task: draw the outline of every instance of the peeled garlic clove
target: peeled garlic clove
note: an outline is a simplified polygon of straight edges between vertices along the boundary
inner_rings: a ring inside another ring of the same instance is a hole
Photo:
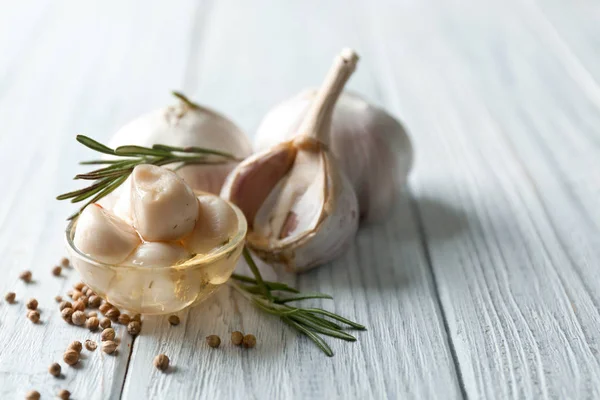
[[[138,246],[135,250],[123,263],[123,265],[146,267],[152,268],[173,266],[179,262],[186,260],[190,257],[190,253],[180,244],[165,242],[145,242]]]
[[[358,222],[358,206],[356,196],[348,180],[337,165],[334,157],[326,146],[329,139],[332,110],[345,83],[355,68],[358,57],[353,50],[345,50],[336,60],[308,114],[298,129],[299,134],[294,140],[281,143],[247,158],[231,173],[224,185],[221,195],[236,204],[244,213],[249,224],[247,243],[264,261],[283,264],[293,271],[302,271],[334,259],[348,246],[356,233]]]
[[[132,227],[114,215],[97,204],[91,204],[84,209],[78,218],[74,238],[74,244],[80,251],[94,259],[101,262],[111,264],[118,264],[128,257],[140,243],[140,238]]]
[[[372,221],[380,219],[387,214],[393,202],[398,189],[405,184],[413,162],[413,150],[409,139],[401,123],[384,110],[372,105],[356,94],[345,92],[340,97],[333,112],[330,142],[330,147],[357,194],[362,219]],[[296,135],[301,124],[317,94],[315,89],[304,91],[274,107],[262,120],[255,137],[255,148],[260,151],[282,141],[291,139]]]
[[[182,95],[176,94],[180,101],[177,105],[163,108],[144,115],[132,121],[120,129],[113,137],[109,143],[110,148],[114,148],[125,145],[136,145],[150,147],[155,144],[161,144],[179,147],[196,146],[229,153],[237,158],[242,159],[252,154],[252,146],[245,134],[231,121],[222,115],[210,109],[193,103]],[[193,189],[218,194],[227,175],[236,166],[236,162],[211,165],[202,164],[185,166],[177,170],[177,174],[181,176]],[[176,168],[176,164],[167,168]]]
[[[197,197],[199,205],[198,218],[194,229],[190,235],[183,240],[183,244],[188,251],[199,254],[205,254],[226,244],[237,231],[238,225],[237,216],[229,204],[218,196],[210,195],[202,195]]]
[[[182,238],[193,230],[198,216],[198,203],[195,195],[191,188],[179,177],[173,172],[165,168],[146,164],[135,167],[132,173],[131,199],[133,224],[141,236],[147,241],[168,241]]]
[[[131,176],[116,189],[108,195],[99,200],[98,202],[101,206],[110,211],[119,218],[131,225],[133,224],[133,220],[131,204]]]

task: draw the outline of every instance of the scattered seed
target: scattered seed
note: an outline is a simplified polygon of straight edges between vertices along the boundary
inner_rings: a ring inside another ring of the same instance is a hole
[[[206,341],[209,346],[213,348],[218,348],[220,345],[221,341],[219,336],[215,335],[211,335],[206,337]]]
[[[111,328],[111,322],[109,318],[108,318],[105,317],[100,320],[100,325],[103,329],[110,328]]]
[[[81,297],[80,297],[78,301],[82,302],[86,308],[88,305],[88,297],[84,295]]]
[[[89,296],[95,295],[95,292],[90,288],[88,288],[88,289],[85,293],[86,296],[91,297]]]
[[[38,323],[40,319],[40,313],[36,310],[32,310],[28,312],[27,316],[31,322],[36,323]]]
[[[74,312],[74,311],[71,307],[67,307],[63,309],[62,309],[61,313],[63,318],[66,322],[71,323],[71,319]]]
[[[95,331],[98,329],[99,325],[99,319],[96,317],[90,317],[92,318],[88,318],[85,322],[87,328],[91,331]]]
[[[70,398],[71,393],[67,390],[65,389],[58,391],[58,397],[62,400],[69,400]]]
[[[76,292],[73,290],[68,290],[67,293],[67,297],[68,295],[71,299],[73,296],[73,294]]]
[[[112,310],[112,306],[110,303],[106,302],[99,306],[99,310],[102,314],[106,314],[111,308]]]
[[[256,338],[255,336],[251,334],[248,334],[243,337],[243,347],[248,348],[254,348],[256,344]]]
[[[75,311],[84,311],[85,309],[85,304],[80,300],[76,300],[78,301],[73,302],[72,307]]]
[[[176,315],[172,315],[168,317],[168,322],[173,326],[179,325],[180,321],[179,317]]]
[[[128,325],[131,319],[129,315],[122,313],[124,314],[120,314],[118,318],[118,322],[123,325]]]
[[[78,360],[79,362],[80,353],[74,350],[68,350],[63,354],[63,358],[64,362],[71,366],[77,364]]]
[[[105,313],[105,316],[109,318],[113,321],[117,321],[120,314],[120,311],[116,308],[113,307]]]
[[[117,345],[114,341],[110,340],[109,340],[102,342],[102,349],[105,353],[110,354],[114,353],[117,347]]]
[[[73,307],[71,302],[67,301],[63,301],[59,304],[59,308],[62,312],[65,308],[71,308]]]
[[[68,346],[67,350],[73,350],[79,353],[81,352],[83,347],[81,342],[79,341],[74,341]]]
[[[40,394],[39,392],[35,390],[32,390],[28,392],[27,391],[25,399],[28,400],[39,400],[40,398]]]
[[[72,297],[73,300],[79,300],[84,294],[82,292],[78,291],[74,291],[71,297]]]
[[[164,354],[160,354],[155,357],[153,363],[156,368],[162,371],[166,370],[169,366],[170,361],[168,357]]]
[[[242,344],[244,335],[243,334],[242,332],[238,331],[233,331],[231,335],[231,340],[233,344],[238,346]]]
[[[101,334],[101,340],[104,341],[110,341],[114,340],[116,335],[114,329],[112,328],[107,328],[103,330]]]
[[[75,290],[79,291],[83,290],[81,289],[86,285],[82,282],[79,282],[75,284],[74,283],[73,287]]]
[[[87,317],[89,318],[93,317],[97,317],[98,313],[97,315],[97,312],[91,311],[87,313]]]
[[[38,306],[38,301],[34,298],[31,299],[30,298],[26,304],[26,307],[31,310],[36,310]]]
[[[89,288],[87,285],[84,285],[80,290],[81,292],[85,294]]]
[[[85,346],[88,351],[95,351],[97,348],[97,343],[94,341],[88,339],[88,340],[85,341]]]
[[[84,324],[85,324],[87,318],[84,312],[82,311],[77,311],[73,312],[71,319],[74,325],[80,326]]]
[[[141,323],[137,321],[131,321],[127,326],[127,330],[130,335],[135,336],[139,335],[139,334],[141,330]]]
[[[92,308],[98,308],[101,304],[102,300],[99,296],[95,295],[92,294],[88,299],[88,306]]]
[[[5,295],[5,299],[9,304],[13,304],[15,302],[16,294],[13,292],[9,292]]]
[[[27,283],[30,283],[32,279],[32,275],[31,271],[25,270],[27,271],[23,271],[19,276],[20,279]]]
[[[58,295],[59,296],[55,296],[55,300],[57,303],[61,303],[63,300],[62,296]]]
[[[132,318],[131,320],[133,321],[137,321],[141,323],[142,319],[141,318],[141,314],[135,314]]]
[[[63,257],[60,261],[61,266],[65,267],[69,267],[70,265],[70,263],[68,259],[69,258]]]
[[[62,267],[60,266],[55,266],[52,270],[52,274],[55,276],[60,276],[62,271]]]
[[[60,376],[61,371],[61,367],[60,364],[56,363],[54,363],[49,366],[48,370],[50,374],[56,377]]]

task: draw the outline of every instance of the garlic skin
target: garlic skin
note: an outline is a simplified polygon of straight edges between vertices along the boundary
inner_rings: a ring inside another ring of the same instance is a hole
[[[123,262],[123,265],[130,266],[135,266],[153,268],[166,267],[170,267],[181,261],[186,260],[192,255],[181,245],[176,243],[162,242],[144,242],[136,248],[134,252]]]
[[[113,148],[125,145],[135,145],[151,147],[155,144],[161,144],[179,147],[197,146],[229,153],[237,158],[242,159],[252,154],[252,146],[245,134],[231,121],[224,116],[210,109],[193,103],[182,95],[174,93],[180,100],[178,104],[153,111],[130,122],[117,131],[110,141],[109,146]],[[223,164],[205,165],[188,165],[177,170],[177,174],[183,178],[193,189],[218,194],[227,175],[236,166],[236,161]],[[175,169],[175,165],[166,167]]]
[[[345,92],[340,96],[333,113],[329,146],[356,192],[360,208],[361,219],[370,222],[380,220],[389,212],[398,191],[406,182],[413,163],[413,148],[404,128],[400,122],[384,110],[370,104],[359,95],[349,92]],[[308,89],[289,99],[282,102],[269,111],[260,124],[254,139],[255,148],[259,151],[285,140],[290,140],[295,136],[317,93],[316,89]]]
[[[192,231],[198,218],[198,202],[192,189],[178,176],[168,169],[146,164],[135,167],[131,175],[131,210],[134,227],[145,241],[163,241],[176,240],[184,237]]]
[[[336,59],[321,89],[293,139],[280,143],[251,156],[240,163],[228,177],[222,189],[221,196],[237,205],[245,215],[249,226],[246,244],[264,261],[285,267],[293,272],[301,272],[332,260],[345,250],[355,236],[358,226],[358,205],[355,193],[327,145],[329,137],[333,108],[346,82],[354,70],[358,57],[353,50],[344,50]]]
[[[198,213],[198,219],[192,233],[183,240],[183,245],[190,253],[206,254],[226,244],[231,237],[236,233],[238,226],[237,216],[229,204],[219,197],[212,195],[201,195],[197,197],[199,210]]]
[[[136,248],[141,242],[139,236],[133,228],[110,212],[97,204],[91,204],[84,209],[78,218],[74,238],[74,244],[79,250],[94,259],[107,264],[118,264],[127,258]]]

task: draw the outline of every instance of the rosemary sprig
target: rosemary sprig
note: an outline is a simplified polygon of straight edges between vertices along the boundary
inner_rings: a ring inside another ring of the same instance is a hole
[[[90,149],[119,158],[115,159],[83,161],[80,165],[103,165],[104,167],[82,174],[75,175],[75,180],[93,180],[92,184],[84,188],[59,195],[56,199],[61,200],[71,199],[72,204],[88,200],[77,212],[68,218],[70,220],[76,217],[88,205],[96,202],[113,191],[125,181],[137,165],[146,164],[161,166],[176,163],[180,163],[179,167],[194,164],[220,164],[237,160],[233,155],[215,150],[198,147],[178,147],[156,144],[151,147],[135,146],[131,145],[118,147],[113,149],[84,135],[77,135],[77,141]]]
[[[243,254],[255,278],[233,274],[229,284],[257,307],[270,314],[279,316],[281,320],[309,338],[328,356],[333,356],[333,352],[327,343],[320,335],[324,335],[347,341],[356,341],[355,337],[346,332],[339,322],[351,328],[362,330],[366,329],[363,325],[356,323],[334,313],[318,308],[305,308],[289,306],[287,303],[301,300],[317,298],[333,299],[329,295],[318,293],[301,293],[285,284],[277,282],[264,281],[248,249],[244,248]],[[294,293],[290,296],[276,295],[272,292],[283,292]]]

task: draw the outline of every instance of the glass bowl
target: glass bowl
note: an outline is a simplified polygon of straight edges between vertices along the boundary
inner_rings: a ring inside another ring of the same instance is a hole
[[[234,205],[228,202],[229,206],[234,210],[238,221],[238,229],[229,242],[205,254],[199,254],[192,258],[172,266],[158,268],[114,265],[97,261],[77,249],[73,242],[77,221],[72,219],[66,230],[66,243],[72,264],[81,276],[83,282],[104,299],[119,308],[135,313],[154,315],[173,313],[198,303],[206,298],[229,279],[243,250],[247,228],[246,220],[242,212]]]

